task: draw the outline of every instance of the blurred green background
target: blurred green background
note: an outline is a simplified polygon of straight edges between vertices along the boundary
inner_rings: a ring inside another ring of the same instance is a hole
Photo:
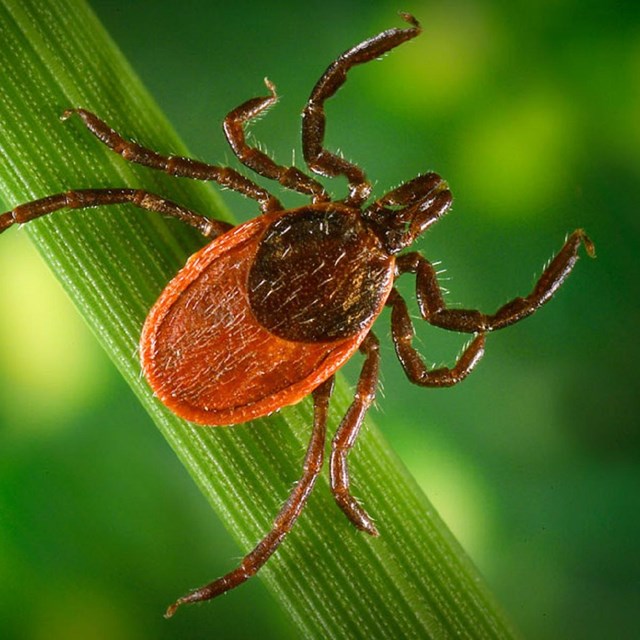
[[[425,35],[379,62],[353,72],[345,89],[329,106],[328,143],[367,169],[378,195],[422,171],[436,170],[448,180],[456,198],[454,211],[421,240],[418,248],[441,266],[449,303],[492,310],[514,295],[525,293],[568,231],[584,226],[596,243],[598,260],[582,260],[555,300],[528,321],[490,337],[485,359],[466,383],[449,390],[423,390],[407,383],[388,342],[388,313],[379,320],[378,333],[383,339],[383,388],[374,417],[480,569],[517,626],[527,638],[640,638],[640,438],[638,428],[638,288],[640,144],[640,5],[634,2],[382,2],[232,3],[94,0],[91,4],[197,158],[232,163],[219,126],[224,114],[248,97],[262,94],[265,74],[277,85],[282,102],[254,127],[255,136],[283,164],[299,151],[299,113],[314,82],[337,53],[380,30],[400,24],[396,10],[412,11],[423,23]],[[295,630],[257,579],[213,605],[191,608],[167,623],[160,612],[184,588],[184,575],[219,576],[241,555],[62,293],[22,233],[2,236],[0,307],[0,635],[18,639],[248,637],[295,638]],[[451,363],[465,339],[419,324],[419,345],[430,363]],[[240,220],[255,214],[255,205],[225,191],[224,198]],[[336,179],[331,189],[341,198],[345,183]],[[410,295],[413,281],[407,277],[402,290]]]

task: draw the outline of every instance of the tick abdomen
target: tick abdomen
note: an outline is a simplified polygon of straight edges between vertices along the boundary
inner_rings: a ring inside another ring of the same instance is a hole
[[[382,254],[372,233],[349,214],[349,209],[339,205],[314,205],[301,212],[279,212],[251,220],[219,237],[193,256],[162,293],[144,325],[141,343],[144,372],[155,392],[175,413],[192,421],[211,425],[241,422],[270,413],[275,408],[295,403],[324,381],[357,350],[368,329],[382,309],[393,283],[393,259]],[[328,304],[341,311],[336,318],[321,306]],[[292,326],[302,320],[307,329],[296,333]],[[267,296],[268,288],[257,286],[264,277],[274,293]],[[256,305],[271,327],[256,314]],[[300,294],[303,301],[287,299]]]

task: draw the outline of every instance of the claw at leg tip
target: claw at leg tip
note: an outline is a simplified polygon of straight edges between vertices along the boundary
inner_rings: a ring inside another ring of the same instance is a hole
[[[402,19],[404,20],[410,24],[414,27],[419,29],[421,26],[418,20],[411,14],[407,12],[401,11],[398,12]]]
[[[274,98],[276,97],[276,89],[275,84],[271,81],[270,81],[268,77],[264,77],[264,82],[267,88]]]
[[[370,517],[366,512],[362,512],[359,518],[359,522],[356,523],[356,527],[362,531],[373,537],[379,537],[379,532],[376,526]]]
[[[589,257],[594,258],[596,257],[595,245],[591,239],[585,234],[583,237],[583,242],[587,253]]]
[[[180,601],[176,601],[176,602],[170,605],[166,610],[164,616],[165,619],[171,619],[181,604]]]

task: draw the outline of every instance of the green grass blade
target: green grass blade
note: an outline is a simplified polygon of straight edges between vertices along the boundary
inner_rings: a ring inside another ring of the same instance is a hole
[[[375,515],[382,537],[372,540],[354,530],[333,503],[325,476],[319,483],[300,524],[259,575],[305,637],[332,638],[511,638],[514,634],[472,565],[375,427],[369,424],[352,457],[352,472],[367,509]],[[27,231],[97,336],[215,510],[245,551],[268,530],[275,513],[297,476],[310,430],[312,413],[309,401],[248,427],[208,429],[194,427],[176,418],[155,400],[141,376],[136,345],[146,313],[165,284],[203,240],[180,224],[128,208],[65,212],[27,225]],[[79,1],[6,0],[0,4],[0,173],[0,194],[7,208],[27,200],[74,187],[137,186],[159,193],[211,216],[222,216],[219,200],[210,186],[170,178],[126,163],[90,136],[76,118],[60,124],[59,116],[66,107],[80,106],[98,113],[117,129],[162,152],[187,153],[180,141],[86,5]],[[334,428],[349,403],[349,391],[340,383],[333,400],[330,429]],[[185,576],[185,586],[210,578],[206,571],[201,576]],[[180,595],[181,585],[167,585],[167,600]],[[213,629],[216,607],[224,607],[224,600],[210,603]]]

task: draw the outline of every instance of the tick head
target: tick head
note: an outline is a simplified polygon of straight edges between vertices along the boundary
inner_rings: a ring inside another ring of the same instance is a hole
[[[452,202],[452,195],[446,182],[437,173],[428,173],[419,176],[386,194],[363,211],[362,218],[369,223],[380,238],[389,255],[394,255],[413,243],[417,237],[438,220],[450,209]]]

